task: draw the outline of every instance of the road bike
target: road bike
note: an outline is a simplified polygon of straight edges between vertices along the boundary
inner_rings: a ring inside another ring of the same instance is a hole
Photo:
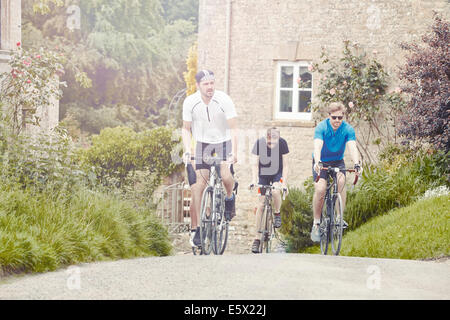
[[[344,173],[347,172],[356,172],[356,169],[343,169],[336,167],[324,167],[320,169],[328,172],[327,187],[323,205],[319,229],[320,231],[320,246],[322,255],[327,255],[329,244],[331,244],[332,254],[337,255],[339,254],[342,244],[342,238],[344,225],[343,220],[343,208],[341,196],[338,191],[337,174],[340,172]],[[354,186],[358,180],[358,175],[356,175],[353,184]],[[316,179],[316,183],[320,178],[319,174]]]
[[[273,219],[273,209],[272,205],[273,201],[272,192],[274,190],[282,190],[282,198],[284,201],[287,188],[273,186],[272,183],[269,185],[263,185],[259,184],[255,185],[254,184],[250,185],[249,189],[253,189],[254,187],[258,187],[261,194],[265,193],[264,206],[263,210],[261,214],[260,227],[259,233],[261,233],[260,240],[259,253],[265,252],[268,253],[272,251],[272,245],[275,238],[282,243],[283,243],[278,234],[277,230],[274,226]]]
[[[201,245],[198,247],[191,247],[195,256],[198,250],[203,255],[208,255],[212,252],[217,255],[223,255],[227,244],[229,228],[229,221],[225,217],[225,202],[226,192],[222,182],[222,178],[220,172],[220,165],[224,160],[219,157],[211,157],[203,160],[211,165],[209,172],[209,176],[208,183],[202,195],[200,213],[200,233]],[[238,183],[235,181],[233,192],[237,195]],[[230,164],[230,170],[233,175],[233,168]]]

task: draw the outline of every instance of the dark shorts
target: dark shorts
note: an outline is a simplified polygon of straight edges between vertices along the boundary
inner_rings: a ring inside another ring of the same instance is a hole
[[[216,144],[212,144],[197,142],[195,156],[196,170],[203,169],[210,169],[212,163],[208,163],[207,158],[215,155],[219,157],[224,161],[226,160],[228,155],[232,153],[232,149],[231,140],[225,142]],[[206,162],[205,160],[206,157]]]
[[[345,169],[345,164],[344,160],[337,160],[335,161],[323,162],[323,167],[329,167],[329,166],[333,167],[337,167],[341,169]],[[324,170],[321,170],[320,174],[320,178],[327,180],[328,176],[328,172]],[[316,181],[317,175],[317,174],[314,169],[314,165],[315,163],[314,158],[312,162],[312,167],[313,181]],[[344,174],[345,176],[345,172],[343,172]]]
[[[276,175],[270,176],[259,176],[259,181],[258,183],[262,185],[270,185],[271,183],[280,182],[282,175],[281,173],[277,173]],[[261,188],[261,196],[264,196],[265,194],[265,189]]]

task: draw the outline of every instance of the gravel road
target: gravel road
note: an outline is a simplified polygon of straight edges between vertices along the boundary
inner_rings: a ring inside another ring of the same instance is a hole
[[[202,299],[252,300],[278,299],[282,300],[307,299],[450,299],[450,260],[442,262],[324,256],[318,255],[273,253],[266,255],[257,255],[247,254],[216,256],[203,256],[183,255],[125,260],[80,265],[49,273],[4,278],[0,279],[0,299],[50,300],[55,299],[175,299],[204,300]]]

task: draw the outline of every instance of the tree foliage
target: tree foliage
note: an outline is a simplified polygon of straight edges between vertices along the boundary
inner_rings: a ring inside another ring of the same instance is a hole
[[[79,8],[80,29],[70,29],[67,25],[68,19],[76,18],[67,10],[72,1],[65,1],[63,6],[50,5],[53,0],[23,0],[23,40],[29,46],[36,46],[46,43],[51,48],[57,47],[65,51],[67,56],[66,73],[63,78],[68,84],[61,101],[62,109],[67,111],[69,106],[77,105],[82,108],[88,106],[88,111],[106,106],[113,108],[118,105],[126,105],[137,110],[136,116],[149,127],[155,124],[164,124],[167,117],[167,108],[172,96],[184,86],[182,73],[185,68],[184,62],[188,48],[192,44],[196,29],[196,19],[185,19],[180,8],[176,8],[177,2],[161,2],[157,0],[98,0],[94,1],[80,0],[77,4]],[[35,13],[32,8],[36,2],[45,2],[51,10],[44,10],[48,14]],[[183,1],[188,7],[197,0]],[[85,89],[79,83],[89,87],[89,79],[92,87]],[[197,14],[191,10],[188,14]]]
[[[449,124],[450,114],[450,85],[449,22],[435,15],[434,22],[429,33],[422,37],[423,44],[409,43],[402,44],[402,48],[408,52],[407,61],[401,69],[399,76],[403,81],[402,90],[410,96],[405,112],[401,120],[400,133],[404,135],[410,140],[414,140],[430,142],[438,149],[448,153],[450,149],[450,128]]]
[[[127,127],[118,127],[114,128],[107,128],[101,131],[99,135],[93,136],[92,145],[89,149],[82,151],[81,156],[82,161],[87,168],[93,168],[100,182],[106,186],[112,186],[122,188],[132,185],[136,180],[134,179],[139,172],[144,172],[152,182],[150,187],[152,190],[161,183],[162,178],[169,175],[176,169],[177,165],[172,162],[172,151],[179,142],[172,139],[172,130],[165,127],[142,131],[138,133]]]
[[[196,81],[195,76],[197,72],[198,64],[198,60],[197,43],[195,43],[189,50],[188,57],[186,61],[187,71],[183,73],[185,82],[186,82],[186,89],[187,87],[186,95],[188,96],[196,92],[197,90],[196,85]]]

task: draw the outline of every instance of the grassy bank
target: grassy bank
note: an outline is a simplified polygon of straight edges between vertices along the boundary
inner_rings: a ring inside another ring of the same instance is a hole
[[[42,272],[55,270],[61,267],[77,263],[147,256],[166,255],[170,254],[171,248],[167,231],[150,213],[134,208],[132,204],[106,194],[80,189],[69,196],[62,194],[36,193],[18,188],[1,188],[0,196],[0,272]]]
[[[424,259],[445,256],[450,256],[450,196],[446,195],[418,201],[409,206],[399,209],[395,209],[384,215],[376,217],[355,230],[344,233],[342,249],[340,255],[379,258],[414,259]],[[320,247],[308,248],[308,253],[320,253]]]

